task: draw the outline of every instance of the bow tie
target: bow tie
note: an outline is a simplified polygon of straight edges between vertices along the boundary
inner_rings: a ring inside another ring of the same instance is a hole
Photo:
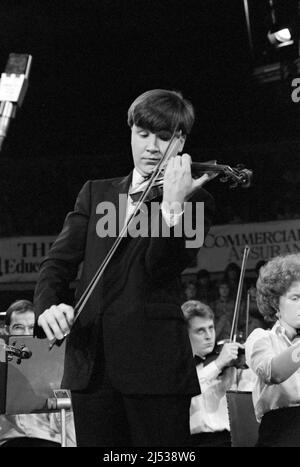
[[[209,364],[218,358],[219,352],[215,347],[212,352],[204,357],[204,358],[197,355],[194,355],[194,361],[196,366],[201,363],[205,366]]]
[[[205,358],[203,358],[197,355],[194,355],[194,361],[196,366],[200,364],[200,363],[204,363],[205,362]]]

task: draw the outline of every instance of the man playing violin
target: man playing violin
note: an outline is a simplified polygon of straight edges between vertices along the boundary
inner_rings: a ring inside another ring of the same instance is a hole
[[[213,198],[201,187],[212,177],[206,173],[195,181],[191,174],[191,157],[187,154],[171,157],[165,168],[162,199],[159,200],[161,208],[150,215],[160,226],[169,228],[170,235],[126,236],[118,246],[103,275],[79,316],[74,320],[74,307],[66,299],[69,283],[76,278],[79,265],[83,263],[76,294],[76,301],[81,297],[116,240],[111,236],[100,236],[97,227],[100,203],[111,202],[117,208],[120,195],[127,196],[126,218],[131,217],[134,208],[130,193],[147,184],[143,179],[149,177],[174,140],[177,144],[177,150],[181,151],[194,122],[193,106],[178,92],[156,89],[144,93],[133,102],[128,111],[134,169],[127,177],[104,180],[93,180],[86,183],[79,194],[73,211],[67,216],[62,230],[41,266],[35,293],[36,323],[35,331],[38,336],[61,340],[67,335],[63,387],[71,389],[78,446],[183,446],[189,444],[189,408],[191,397],[200,391],[189,339],[180,305],[180,274],[196,256],[199,249],[187,245],[185,231],[181,229],[182,235],[175,234],[175,229],[187,220],[186,200],[196,207],[196,203],[204,203],[204,221],[198,228],[208,232],[214,211]]]
[[[196,365],[197,373],[202,393],[192,398],[190,409],[190,426],[192,438],[192,444],[196,446],[210,447],[214,446],[223,447],[231,447],[230,428],[226,395],[226,391],[230,389],[235,382],[236,372],[233,366],[237,360],[239,349],[244,347],[239,343],[235,342],[226,342],[219,352],[216,348],[216,335],[214,321],[214,314],[211,308],[207,305],[197,300],[188,300],[182,306],[182,310],[187,323],[188,331]]]

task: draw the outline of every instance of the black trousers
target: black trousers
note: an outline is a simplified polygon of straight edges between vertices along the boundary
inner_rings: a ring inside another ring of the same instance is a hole
[[[265,413],[262,419],[259,429],[259,438],[256,447],[300,447],[300,406],[294,406],[296,407],[281,408]]]
[[[197,433],[192,435],[192,442],[193,446],[198,447],[231,447],[231,437],[229,431],[225,430],[223,431],[213,432],[209,432]]]
[[[191,396],[181,395],[124,395],[113,388],[106,373],[100,388],[92,381],[88,389],[80,392],[72,391],[72,401],[74,414],[77,445],[81,447],[91,447],[144,446],[148,447],[169,446],[191,446],[189,423],[189,412]]]
[[[1,447],[62,447],[59,443],[52,441],[38,438],[18,437],[17,438],[13,438],[6,441]]]

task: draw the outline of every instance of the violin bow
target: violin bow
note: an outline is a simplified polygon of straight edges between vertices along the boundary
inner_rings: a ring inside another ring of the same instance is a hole
[[[231,330],[230,335],[230,342],[236,342],[239,316],[241,299],[242,294],[242,290],[244,278],[247,259],[250,251],[250,248],[247,244],[244,249],[241,269],[237,293],[235,304],[234,312]]]
[[[245,334],[245,341],[248,337],[249,329],[249,320],[250,302],[250,292],[248,289],[247,294],[246,312],[246,317]]]

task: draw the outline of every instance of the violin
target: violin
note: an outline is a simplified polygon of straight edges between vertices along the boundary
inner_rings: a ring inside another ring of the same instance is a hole
[[[228,165],[218,164],[216,160],[205,162],[192,162],[191,165],[192,177],[196,179],[206,173],[213,173],[217,176],[221,174],[220,182],[230,182],[230,188],[235,188],[238,186],[245,188],[250,188],[253,174],[252,170],[245,168],[245,166],[241,164],[234,168]],[[151,201],[162,196],[163,192],[164,169],[162,169],[152,186],[151,190],[144,200],[144,202]],[[138,201],[143,193],[141,190],[130,195],[134,202]]]

